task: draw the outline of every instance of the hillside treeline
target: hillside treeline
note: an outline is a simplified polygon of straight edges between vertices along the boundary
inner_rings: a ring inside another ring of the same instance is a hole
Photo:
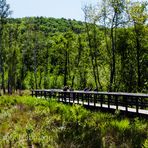
[[[4,93],[7,91],[11,93],[16,90],[29,89],[39,89],[43,88],[47,89],[52,88],[61,88],[66,85],[76,89],[83,89],[87,87],[94,89],[95,87],[100,91],[111,91],[134,92],[148,92],[148,31],[147,20],[148,16],[147,7],[147,3],[141,2],[125,3],[125,1],[113,0],[115,1],[103,1],[100,6],[86,5],[83,9],[85,21],[84,22],[73,20],[38,17],[29,17],[16,19],[1,15],[0,24],[0,85]]]

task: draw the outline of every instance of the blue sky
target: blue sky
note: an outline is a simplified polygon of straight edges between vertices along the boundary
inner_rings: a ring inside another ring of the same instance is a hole
[[[95,0],[7,0],[7,3],[10,4],[10,7],[13,12],[11,16],[12,17],[16,18],[32,16],[42,16],[59,18],[63,17],[68,19],[69,18],[79,20],[83,20],[84,18],[82,8],[84,5],[85,4],[93,4],[97,1]]]

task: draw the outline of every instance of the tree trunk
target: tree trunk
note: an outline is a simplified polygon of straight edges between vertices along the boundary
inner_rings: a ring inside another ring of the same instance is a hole
[[[98,88],[97,76],[96,75],[95,69],[94,58],[92,50],[93,49],[91,44],[90,33],[89,35],[89,30],[87,22],[86,23],[86,29],[88,40],[90,51],[91,62],[92,64],[93,69],[93,73],[95,81],[96,88]]]
[[[136,39],[136,50],[137,56],[136,54],[137,64],[137,69],[138,81],[137,79],[138,91],[142,90],[141,89],[141,69],[140,56],[140,49],[141,51],[140,44],[138,31],[136,27],[136,25],[133,27],[135,27]]]
[[[94,52],[95,50],[94,54],[94,58],[95,62],[94,60],[95,64],[96,78],[98,82],[97,82],[99,85],[99,90],[102,90],[102,86],[100,80],[99,71],[98,67],[99,68],[97,60],[97,55],[98,57],[97,52],[97,47],[96,34],[96,25],[94,22]],[[97,88],[98,88],[97,84],[96,87]]]
[[[3,93],[5,94],[6,93],[5,88],[5,81],[4,80],[5,76],[3,64],[2,65],[2,85]]]
[[[1,25],[0,32],[0,66],[1,80],[2,82],[1,86],[1,90],[2,88],[4,95],[5,93],[5,87],[4,76],[5,78],[4,69],[4,59],[3,55],[4,56],[3,54],[3,50],[2,47],[3,49],[2,44],[2,36],[3,32],[2,34],[3,28],[3,21],[1,20],[2,21],[0,25]]]
[[[115,44],[114,31],[114,27],[113,27],[115,16],[116,18],[116,14],[114,14],[113,21],[112,20],[111,34],[111,41],[112,45],[111,50],[111,56],[110,71],[110,85],[109,89],[110,93],[112,91],[114,91],[113,84],[115,80],[115,65],[116,67],[115,62],[116,62],[115,59],[115,46],[116,42]]]
[[[39,86],[40,90],[42,88],[41,83],[42,85],[42,70],[40,68],[40,75]]]
[[[35,85],[35,89],[39,88],[37,86],[37,48],[36,50],[37,46],[36,44],[37,44],[35,39],[35,43],[34,54],[34,73]]]
[[[48,48],[47,46],[46,53],[46,59],[44,71],[44,88],[48,88],[49,85],[47,84],[49,83],[48,80],[48,61],[49,63],[48,56]]]
[[[65,56],[65,60],[64,73],[64,86],[68,85],[67,84],[67,77],[68,71],[67,67],[68,57],[68,52],[66,47]]]

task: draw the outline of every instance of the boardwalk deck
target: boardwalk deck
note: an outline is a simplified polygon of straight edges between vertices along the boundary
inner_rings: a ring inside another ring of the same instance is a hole
[[[104,92],[86,91],[77,91],[79,90],[73,91],[64,91],[60,89],[52,89],[48,90],[32,90],[32,96],[40,97],[49,98],[53,97],[54,98],[61,102],[79,104],[92,107],[108,109],[119,110],[126,112],[135,113],[139,114],[148,115],[148,94],[132,93],[114,92]]]

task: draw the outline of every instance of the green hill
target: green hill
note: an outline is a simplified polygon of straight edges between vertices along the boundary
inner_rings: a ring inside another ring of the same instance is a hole
[[[87,23],[74,20],[67,20],[63,18],[59,19],[39,17],[27,17],[25,18],[14,19],[12,18],[6,19],[5,23],[1,32],[1,45],[0,49],[1,55],[0,63],[1,71],[0,83],[4,93],[7,89],[9,93],[13,92],[18,89],[24,89],[61,88],[67,85],[75,89],[83,89],[87,87],[92,88],[98,88],[99,91],[110,91],[133,92],[142,92],[147,93],[148,87],[148,82],[147,84],[148,77],[147,72],[148,58],[147,41],[148,29],[145,24],[139,26],[121,27],[114,28],[98,26],[94,23],[87,22]]]

